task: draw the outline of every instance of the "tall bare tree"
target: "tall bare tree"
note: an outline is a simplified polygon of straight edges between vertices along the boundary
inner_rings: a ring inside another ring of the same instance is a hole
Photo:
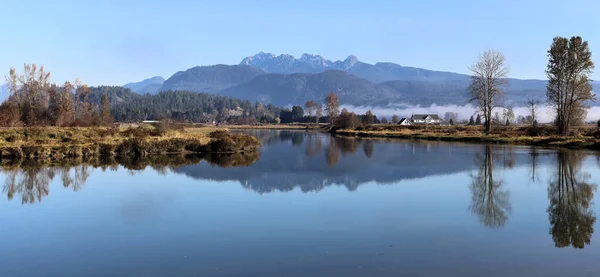
[[[325,109],[326,113],[329,118],[330,123],[334,123],[336,118],[339,116],[339,109],[340,105],[338,96],[333,92],[331,92],[326,95],[325,105]]]
[[[490,134],[492,123],[492,110],[500,105],[503,94],[503,87],[507,82],[507,78],[509,71],[505,56],[501,53],[495,50],[489,50],[482,53],[479,57],[478,61],[468,68],[471,72],[470,84],[468,90],[471,96],[471,101],[476,102],[484,117],[485,123],[485,132]]]
[[[306,101],[305,106],[306,111],[308,115],[309,116],[313,116],[317,106],[318,106],[318,103],[314,101],[310,100],[308,101]]]
[[[73,85],[69,81],[65,81],[61,96],[62,98],[60,103],[62,112],[63,112],[62,125],[67,125],[71,124],[74,120],[75,113],[75,109],[73,99]]]
[[[588,102],[595,99],[589,77],[594,68],[594,64],[591,58],[592,56],[587,41],[583,41],[581,37],[577,36],[570,39],[559,37],[555,37],[548,53],[549,60],[546,72],[549,80],[546,94],[550,105],[554,107],[556,114],[555,124],[557,125],[559,135],[567,135],[571,126],[584,120],[589,106]]]
[[[110,105],[108,97],[105,93],[101,99],[101,124],[106,125],[111,124],[113,120],[112,121],[112,117],[110,113]]]
[[[90,101],[89,97],[90,91],[89,87],[85,84],[82,84],[78,79],[74,81],[76,101],[75,102],[75,117],[82,123],[87,125],[91,125],[94,120],[94,105]]]
[[[317,124],[320,116],[321,116],[322,110],[321,105],[314,101],[310,100],[305,103],[305,108],[308,114],[308,116],[314,116],[316,117],[315,121]]]
[[[533,125],[537,124],[537,109],[540,103],[540,101],[535,99],[529,99],[527,103],[527,108],[529,112],[529,115],[531,119],[531,124]]]
[[[322,105],[320,104],[318,104],[316,108],[315,114],[316,118],[315,121],[317,123],[319,123],[319,120],[322,116],[323,112]]]

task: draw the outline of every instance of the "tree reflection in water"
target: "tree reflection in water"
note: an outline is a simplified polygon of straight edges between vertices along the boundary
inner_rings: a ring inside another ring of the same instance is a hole
[[[47,168],[27,168],[22,170],[18,169],[3,170],[6,176],[5,183],[3,189],[3,193],[7,194],[9,200],[13,199],[15,195],[20,195],[22,204],[30,204],[41,201],[42,198],[48,195],[49,191],[49,184],[55,176],[55,169]]]
[[[78,191],[83,188],[95,168],[115,170],[121,165],[132,173],[143,170],[149,167],[161,174],[165,174],[169,171],[179,167],[198,163],[205,160],[213,166],[226,167],[234,167],[249,166],[258,160],[261,152],[252,152],[250,153],[234,153],[198,155],[191,155],[153,156],[142,158],[122,158],[118,160],[90,160],[66,161],[62,164],[37,164],[14,162],[0,164],[0,171],[5,177],[3,188],[3,192],[10,201],[17,196],[21,198],[22,204],[32,204],[40,201],[49,194],[49,186],[56,176],[60,176],[63,187]]]
[[[355,154],[358,149],[359,144],[363,144],[363,149],[366,155],[370,157],[374,150],[374,145],[372,141],[368,140],[359,140],[354,138],[340,137],[331,136],[329,139],[329,143],[325,150],[325,157],[327,164],[331,167],[335,166],[338,163],[340,152],[342,156],[345,156]]]
[[[557,166],[554,179],[550,179],[548,190],[548,196],[550,204],[547,210],[549,214],[550,226],[550,233],[555,244],[559,248],[571,246],[575,248],[583,248],[591,243],[591,237],[594,231],[593,226],[596,220],[595,215],[591,207],[594,194],[597,188],[596,184],[590,182],[590,174],[585,172],[581,172],[581,163],[586,154],[576,151],[560,150],[557,154]]]
[[[336,138],[332,136],[329,139],[329,143],[326,149],[325,150],[325,158],[328,166],[331,167],[335,166],[337,164],[339,157],[339,152],[338,145],[336,142]]]
[[[500,228],[504,226],[508,220],[508,216],[511,211],[511,206],[509,198],[509,192],[502,188],[504,181],[498,178],[494,178],[493,172],[494,168],[494,158],[491,146],[486,145],[484,153],[477,153],[474,159],[479,168],[476,173],[471,175],[472,181],[470,188],[472,195],[472,202],[469,208],[472,212],[478,216],[481,223],[485,226],[491,228]],[[503,160],[506,166],[507,161]],[[507,163],[512,165],[512,162]]]
[[[316,133],[308,133],[307,136],[308,140],[307,140],[305,152],[306,156],[311,157],[316,155],[321,152],[322,148],[322,144],[321,139]]]
[[[363,150],[367,158],[371,158],[373,154],[374,150],[374,142],[371,140],[367,140],[363,142]]]

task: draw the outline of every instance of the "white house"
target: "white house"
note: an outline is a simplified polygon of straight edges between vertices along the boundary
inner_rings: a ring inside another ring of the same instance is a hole
[[[411,119],[407,118],[403,118],[396,124],[402,125],[406,125],[404,126],[411,125],[412,125]]]
[[[411,120],[413,124],[428,124],[426,125],[433,124],[440,124],[440,119],[438,115],[436,114],[415,114],[411,116]]]

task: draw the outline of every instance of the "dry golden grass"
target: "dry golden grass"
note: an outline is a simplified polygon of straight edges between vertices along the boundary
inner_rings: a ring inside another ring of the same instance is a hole
[[[25,145],[48,146],[78,145],[97,144],[118,144],[128,139],[134,138],[138,138],[150,141],[170,140],[175,138],[182,139],[191,139],[196,140],[200,143],[205,144],[209,143],[210,139],[207,134],[194,132],[187,132],[184,130],[157,130],[157,128],[150,126],[144,126],[135,128],[90,127],[74,127],[70,128],[54,127],[30,127],[8,128],[0,128],[0,147],[5,146],[18,146]]]
[[[152,126],[146,125],[138,127],[127,128],[111,127],[85,127],[77,128],[41,127],[7,128],[0,128],[0,158],[58,159],[99,155],[104,156],[130,155],[137,156],[143,156],[155,154],[190,153],[233,152],[254,150],[260,146],[258,139],[246,135],[226,133],[218,138],[211,138],[211,133],[218,129],[187,130],[179,126],[156,125]]]
[[[557,136],[553,126],[541,126],[534,130],[527,126],[495,126],[492,132],[488,135],[484,134],[482,126],[408,126],[386,125],[374,125],[372,126],[362,126],[355,129],[351,129],[337,130],[335,134],[349,136],[389,138],[433,140],[484,143],[515,144],[549,146],[556,146],[570,148],[579,148],[600,149],[600,131],[596,128],[592,126],[585,126],[574,128],[570,136]]]

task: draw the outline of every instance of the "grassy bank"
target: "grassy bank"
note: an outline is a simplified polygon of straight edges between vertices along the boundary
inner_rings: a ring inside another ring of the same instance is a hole
[[[344,129],[335,131],[335,135],[358,137],[367,137],[390,138],[414,140],[427,140],[456,142],[479,143],[506,144],[543,146],[560,147],[576,149],[587,149],[600,150],[600,133],[596,128],[586,127],[575,129],[570,136],[559,136],[553,135],[555,132],[552,126],[542,126],[533,131],[530,127],[525,126],[517,127],[497,126],[492,133],[487,135],[483,133],[482,127],[478,126],[391,126],[381,125],[379,126],[360,127],[353,129]]]
[[[0,128],[0,160],[7,159],[42,159],[59,160],[72,158],[97,156],[106,157],[124,156],[143,157],[151,155],[182,154],[231,153],[256,151],[261,145],[257,138],[241,134],[231,134],[225,130],[188,130],[165,126],[145,126],[136,128],[98,127],[74,128],[41,127],[17,128]]]

